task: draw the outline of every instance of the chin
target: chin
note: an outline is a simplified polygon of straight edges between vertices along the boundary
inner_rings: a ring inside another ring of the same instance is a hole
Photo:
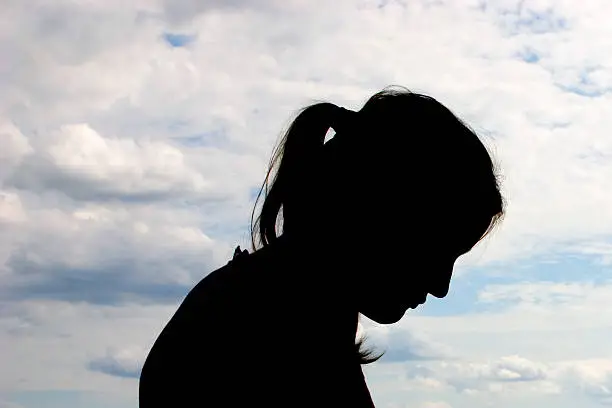
[[[407,309],[402,307],[401,309],[389,310],[378,310],[374,311],[360,312],[369,319],[379,324],[383,324],[387,325],[396,323],[400,321],[404,315]]]

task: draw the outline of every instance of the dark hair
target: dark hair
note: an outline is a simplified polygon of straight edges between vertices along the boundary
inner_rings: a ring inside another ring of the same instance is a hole
[[[466,207],[484,217],[489,224],[479,241],[489,234],[503,217],[505,204],[499,188],[498,176],[489,152],[475,133],[446,107],[430,96],[414,93],[403,87],[386,88],[369,98],[360,111],[347,115],[347,111],[331,103],[318,103],[304,108],[294,120],[273,153],[265,180],[256,199],[251,218],[251,240],[253,251],[257,249],[255,239],[257,235],[261,245],[266,246],[277,238],[277,224],[281,210],[283,234],[290,233],[304,234],[324,228],[327,221],[321,208],[324,196],[326,207],[344,199],[337,186],[345,183],[335,183],[333,191],[324,187],[327,180],[357,169],[360,159],[381,155],[386,163],[395,163],[396,168],[405,169],[412,174],[427,174],[424,180],[414,176],[410,181],[417,191],[427,191],[427,197],[443,198],[454,195],[472,199]],[[398,149],[405,157],[390,157],[395,149],[380,150],[388,147],[388,143],[380,142],[373,137],[406,144],[413,160],[405,160],[406,149]],[[361,360],[364,365],[381,357],[372,357],[371,352],[362,350],[363,339],[355,343]],[[265,199],[258,217],[253,221],[256,205],[265,190]],[[326,135],[332,126],[337,133],[329,143],[324,143]],[[437,211],[441,214],[448,213],[447,209],[428,206],[430,211]],[[268,186],[272,171],[279,166],[270,187]],[[437,160],[418,161],[423,157],[435,158]],[[376,162],[372,167],[380,168]]]

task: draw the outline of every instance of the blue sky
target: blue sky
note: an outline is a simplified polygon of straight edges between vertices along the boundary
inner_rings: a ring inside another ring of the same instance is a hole
[[[188,45],[196,39],[194,35],[174,33],[164,33],[163,36],[164,40],[172,47],[184,47]]]
[[[189,289],[208,273],[229,261],[235,246],[249,247],[248,227],[255,196],[264,179],[272,148],[299,108],[323,99],[354,110],[384,86],[398,84],[436,97],[472,126],[491,150],[500,168],[508,212],[500,228],[457,263],[450,293],[445,299],[432,298],[393,326],[382,326],[362,318],[361,328],[374,348],[388,350],[386,357],[364,369],[377,408],[600,407],[612,403],[612,351],[607,340],[612,334],[612,190],[607,185],[612,176],[611,102],[612,76],[612,29],[607,20],[612,7],[606,0],[579,2],[564,0],[340,0],[326,3],[268,0],[206,1],[73,2],[61,0],[49,5],[44,2],[12,2],[4,7],[7,22],[0,31],[0,51],[6,62],[0,69],[0,283],[0,361],[10,370],[0,370],[0,408],[137,407],[137,375],[150,346]],[[408,243],[402,245],[409,267],[411,255]]]

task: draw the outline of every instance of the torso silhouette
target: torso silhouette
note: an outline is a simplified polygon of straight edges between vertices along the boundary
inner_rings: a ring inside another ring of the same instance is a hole
[[[273,260],[268,247],[251,254],[237,252],[232,261],[208,275],[192,289],[157,339],[147,358],[141,374],[139,396],[140,408],[163,407],[239,407],[254,406],[277,407],[374,407],[354,347],[357,319],[348,320],[332,291],[314,285],[318,281],[326,281],[313,270],[308,271],[308,262],[296,262],[289,250],[277,249]],[[277,247],[284,245],[282,240],[277,240]],[[294,265],[294,270],[285,269],[289,264]]]

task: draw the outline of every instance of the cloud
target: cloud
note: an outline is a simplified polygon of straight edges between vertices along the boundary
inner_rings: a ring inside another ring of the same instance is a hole
[[[18,224],[26,220],[25,212],[19,195],[14,192],[0,190],[0,224]]]
[[[587,395],[603,405],[612,405],[612,381],[609,377],[607,380],[595,383],[589,383],[584,385],[584,391]]]
[[[558,377],[560,382],[568,392],[582,393],[584,396],[600,405],[607,406],[612,405],[612,360],[606,359],[590,359],[592,360],[573,361],[569,361],[561,365]]]
[[[32,148],[28,140],[14,124],[1,118],[0,119],[0,138],[3,142],[3,148],[0,154],[0,181],[4,181],[11,173],[14,168],[19,165],[25,156],[32,152]]]
[[[24,392],[40,390],[92,391],[92,384],[96,386],[97,392],[124,401],[126,406],[137,382],[133,380],[151,346],[176,309],[176,303],[169,305],[152,304],[145,306],[133,303],[120,306],[108,305],[96,305],[84,302],[37,300],[26,300],[19,302],[1,301],[0,306],[0,358],[5,366],[10,366],[11,370],[0,371],[0,380],[4,390],[11,392]],[[53,368],[53,375],[49,376],[45,366]]]
[[[580,243],[575,246],[574,251],[588,255],[595,258],[601,265],[607,266],[612,265],[612,244],[608,242],[587,242]]]
[[[476,369],[481,370],[479,376],[493,381],[510,382],[519,381],[537,381],[546,379],[546,368],[541,365],[516,355],[503,357],[495,363]]]
[[[540,304],[557,306],[581,300],[585,298],[591,290],[595,289],[595,285],[590,283],[575,283],[545,282],[527,282],[514,284],[496,285],[489,285],[482,290],[478,296],[479,301],[486,303],[490,303],[503,301],[512,302],[516,305],[518,301],[523,305],[533,305]]]
[[[166,143],[158,142],[136,141],[132,139],[104,138],[86,124],[62,126],[58,131],[46,138],[39,148],[38,154],[32,155],[21,166],[6,184],[18,188],[38,191],[49,189],[60,191],[75,199],[104,201],[109,199],[138,200],[152,201],[161,197],[178,197],[206,193],[210,186],[201,174],[186,166],[183,154],[180,150]]]
[[[485,391],[495,389],[494,383],[526,383],[546,380],[548,368],[544,364],[538,363],[522,357],[515,355],[513,356],[505,356],[489,362],[470,362],[466,361],[453,363],[441,363],[439,369],[430,372],[429,376],[440,380],[461,392]]]
[[[0,50],[6,61],[0,68],[0,284],[2,361],[15,370],[0,376],[2,389],[80,388],[112,390],[134,403],[134,387],[107,373],[134,374],[135,367],[122,352],[122,344],[151,344],[172,307],[192,284],[229,259],[233,246],[246,238],[253,189],[261,183],[273,144],[297,108],[323,98],[352,109],[386,85],[399,84],[434,95],[460,115],[494,146],[504,177],[504,192],[509,201],[508,214],[498,232],[466,258],[466,273],[482,278],[516,261],[554,252],[562,259],[569,252],[595,256],[607,265],[612,221],[610,116],[612,27],[606,22],[610,5],[605,1],[569,2],[503,0],[479,1],[336,1],[322,8],[305,1],[196,1],[79,2],[5,2]],[[371,345],[390,352],[378,367],[417,364],[426,367],[404,375],[436,394],[414,401],[448,401],[454,406],[484,406],[493,393],[500,406],[547,406],[537,396],[556,390],[555,362],[607,356],[610,286],[600,282],[517,281],[506,268],[509,286],[489,285],[479,299],[497,310],[456,316],[407,316],[396,332],[383,333]],[[585,385],[575,392],[593,397],[583,402],[570,395],[553,404],[587,407],[605,400],[609,381],[603,374],[588,381],[578,375],[573,383]],[[399,396],[405,383],[390,383],[378,395]],[[440,359],[448,359],[447,374],[439,369]],[[87,364],[95,361],[99,370],[92,373]],[[483,281],[474,281],[474,292],[482,289]],[[450,387],[454,377],[469,379]],[[450,353],[437,342],[453,346]]]
[[[0,408],[23,408],[23,406],[9,401],[6,401],[0,400]]]
[[[390,328],[373,326],[371,320],[362,327],[363,332],[376,353],[384,351],[385,353],[380,361],[386,363],[393,363],[411,361],[439,360],[452,358],[452,354],[447,346],[432,340],[421,334],[416,334],[409,331],[396,328]]]
[[[421,408],[452,408],[452,406],[451,405],[447,403],[442,401],[437,401],[439,402],[426,402],[421,405]]]
[[[423,362],[416,365],[407,365],[404,370],[406,380],[412,390],[443,393],[451,390],[460,395],[485,395],[489,393],[497,393],[509,391],[518,392],[559,393],[562,389],[558,374],[559,370],[554,367],[516,355],[509,355],[486,361],[479,360],[471,361],[466,359],[453,361]]]
[[[450,357],[446,347],[426,339],[417,337],[408,332],[392,331],[387,338],[387,351],[383,357],[387,362],[430,360],[444,359]]]
[[[181,219],[181,213],[143,207],[113,209],[97,205],[84,205],[71,210],[27,209],[25,219],[5,230],[4,241],[11,243],[4,252],[4,273],[1,277],[3,284],[0,293],[3,299],[59,299],[107,304],[135,301],[148,302],[152,300],[173,303],[186,294],[190,287],[222,263],[230,249],[228,245],[216,242],[192,224],[198,218]]]
[[[126,378],[139,378],[142,367],[144,363],[144,359],[145,355],[142,349],[135,347],[122,349],[108,349],[106,355],[89,362],[88,367],[91,370],[114,376]]]
[[[309,7],[305,7],[308,3],[298,0],[281,1],[275,0],[265,0],[261,1],[245,0],[207,0],[203,1],[191,0],[179,0],[175,1],[163,0],[163,14],[165,19],[172,25],[179,25],[191,24],[203,14],[207,15],[219,13],[222,14],[243,14],[263,11],[270,14],[274,14],[295,8],[309,11]]]

